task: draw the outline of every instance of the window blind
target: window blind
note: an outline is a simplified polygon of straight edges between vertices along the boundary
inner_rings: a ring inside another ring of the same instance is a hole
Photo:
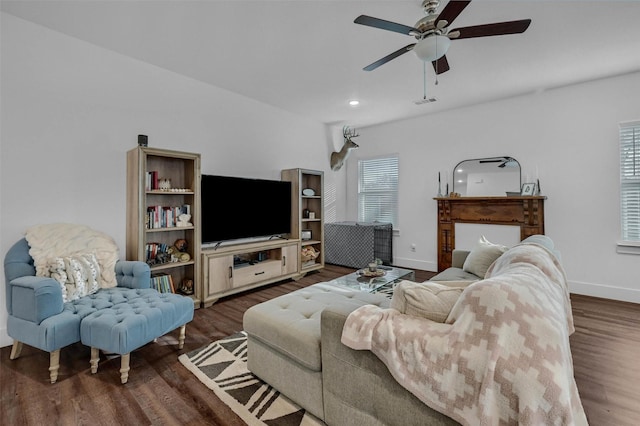
[[[625,241],[640,241],[640,122],[620,124],[620,176],[621,198],[621,217],[622,239]]]
[[[358,174],[359,178],[358,191],[358,209],[359,221],[366,222],[378,221],[381,222],[391,222],[396,229],[397,220],[398,188],[398,178],[399,164],[397,156],[360,160],[358,161]]]

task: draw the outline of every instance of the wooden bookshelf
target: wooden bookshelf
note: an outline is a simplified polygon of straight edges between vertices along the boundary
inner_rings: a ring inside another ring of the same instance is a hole
[[[324,267],[324,172],[297,168],[293,169],[281,170],[281,180],[292,182],[292,213],[291,238],[300,239],[302,251],[307,247],[312,247],[319,255],[315,260],[305,261],[299,256],[299,270],[301,274],[320,269]],[[313,195],[302,193],[306,189],[313,190]],[[310,239],[304,231],[310,232]],[[310,213],[314,216],[309,218]]]
[[[201,224],[200,213],[200,154],[183,152],[147,147],[137,147],[127,152],[127,221],[126,256],[128,260],[138,260],[150,263],[152,275],[169,273],[177,291],[185,280],[191,280],[194,293],[189,296],[193,298],[196,307],[200,307],[202,296],[200,277]],[[174,256],[173,261],[160,262],[156,255],[156,260],[151,260],[147,249],[150,244],[155,243],[172,248],[177,240],[186,240],[189,260],[179,260],[179,254]],[[191,217],[189,226],[177,226],[177,215],[188,207]],[[170,179],[170,188],[160,190],[149,177],[152,172],[156,172],[157,181],[164,179]],[[150,220],[150,213],[155,219]],[[153,214],[157,211],[162,213]]]

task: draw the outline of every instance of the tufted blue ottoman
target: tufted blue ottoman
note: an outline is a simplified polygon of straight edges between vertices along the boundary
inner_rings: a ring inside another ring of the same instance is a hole
[[[121,355],[121,383],[126,383],[128,379],[130,352],[179,327],[181,328],[179,339],[179,348],[183,347],[185,336],[186,323],[193,319],[194,307],[192,299],[184,296],[168,293],[159,293],[153,289],[144,289],[131,292],[114,292],[112,299],[112,306],[103,308],[84,317],[80,325],[80,337],[83,344],[91,347],[91,373],[97,373],[99,358],[99,350]],[[102,298],[108,295],[109,290],[102,290]]]

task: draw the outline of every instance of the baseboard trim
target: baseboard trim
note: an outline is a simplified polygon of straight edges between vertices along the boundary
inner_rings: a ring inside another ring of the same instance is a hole
[[[415,259],[403,258],[396,257],[394,260],[394,265],[402,268],[417,269],[427,271],[433,271],[433,272],[437,271],[437,263]]]
[[[614,300],[635,303],[640,303],[640,290],[601,284],[581,282],[577,281],[568,281],[569,289],[571,293]]]
[[[2,328],[0,328],[0,347],[2,347],[9,346],[13,344],[13,339],[8,335],[6,327]]]

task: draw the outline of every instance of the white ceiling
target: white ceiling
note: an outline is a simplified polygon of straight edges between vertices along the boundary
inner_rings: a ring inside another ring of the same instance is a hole
[[[606,1],[474,0],[458,17],[452,27],[531,18],[533,22],[524,34],[453,41],[447,55],[451,70],[439,76],[439,85],[434,84],[435,74],[431,66],[427,66],[427,97],[437,97],[436,103],[415,105],[423,96],[423,65],[412,53],[408,53],[370,72],[361,71],[364,66],[414,41],[413,37],[355,24],[354,20],[360,13],[412,26],[423,16],[419,0],[355,1],[267,0],[255,1],[123,0],[117,1],[1,0],[2,11],[91,43],[327,124],[365,126],[539,91],[640,70],[640,1]],[[348,105],[349,99],[358,99],[362,103],[355,108]],[[442,0],[440,11],[448,1]]]

